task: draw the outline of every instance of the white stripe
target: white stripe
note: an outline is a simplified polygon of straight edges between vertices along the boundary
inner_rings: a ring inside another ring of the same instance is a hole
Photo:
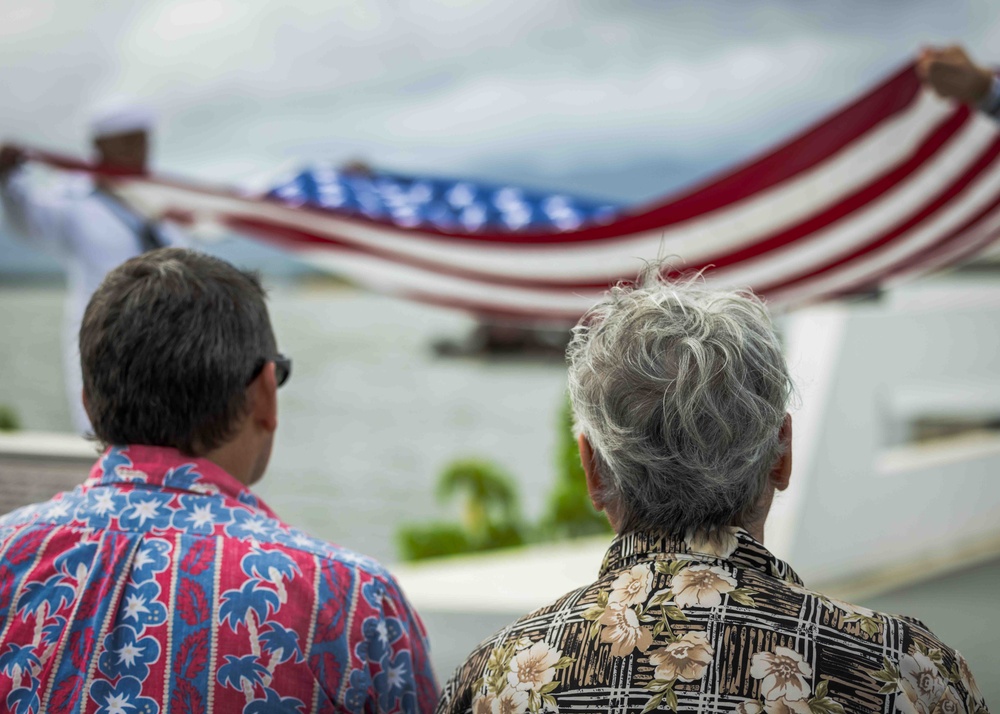
[[[603,290],[586,293],[567,291],[544,291],[492,285],[415,268],[368,255],[331,249],[297,251],[296,255],[317,267],[346,276],[360,284],[378,291],[394,294],[421,293],[445,300],[470,301],[507,309],[543,313],[553,311],[580,315],[596,302]]]

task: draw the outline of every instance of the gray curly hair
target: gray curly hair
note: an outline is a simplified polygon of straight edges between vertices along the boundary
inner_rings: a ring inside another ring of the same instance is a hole
[[[680,535],[693,531],[711,531],[723,525],[753,523],[770,471],[784,450],[780,434],[792,388],[781,346],[763,302],[752,294],[709,289],[697,278],[665,283],[653,269],[638,287],[616,286],[579,321],[568,348],[569,384],[577,432],[586,435],[594,454],[594,464],[604,481],[604,503],[614,504],[621,520],[618,531],[655,530]]]

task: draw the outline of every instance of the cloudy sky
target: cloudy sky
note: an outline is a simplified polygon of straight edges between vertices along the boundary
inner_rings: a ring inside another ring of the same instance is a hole
[[[983,0],[715,0],[499,0],[323,0],[279,3],[256,0],[0,0],[0,136],[82,154],[88,108],[113,95],[137,95],[156,108],[164,121],[157,145],[157,166],[173,173],[236,183],[298,160],[363,158],[377,166],[406,171],[493,178],[635,200],[653,197],[752,153],[820,115],[909,58],[922,42],[962,41],[979,57],[1000,61],[1000,3]]]

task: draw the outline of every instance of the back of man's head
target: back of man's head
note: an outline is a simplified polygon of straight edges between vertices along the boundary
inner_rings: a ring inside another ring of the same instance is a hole
[[[169,248],[148,252],[130,260],[109,273],[88,304],[80,331],[80,352],[87,409],[96,437],[106,444],[138,444],[175,447],[187,455],[202,455],[231,439],[247,409],[247,385],[260,361],[275,357],[276,346],[265,303],[265,294],[258,277],[216,258],[188,250]]]
[[[569,385],[578,429],[588,438],[604,488],[603,501],[614,505],[621,518],[619,530],[657,530],[678,534],[752,522],[770,470],[784,450],[781,434],[790,387],[786,363],[765,307],[754,295],[708,289],[697,279],[665,284],[656,276],[641,287],[616,287],[580,321],[569,348]]]

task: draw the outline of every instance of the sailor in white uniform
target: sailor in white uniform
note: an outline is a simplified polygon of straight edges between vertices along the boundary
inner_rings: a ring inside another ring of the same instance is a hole
[[[160,247],[186,245],[186,236],[173,225],[153,221],[139,213],[113,192],[110,186],[101,181],[75,175],[65,176],[56,186],[42,186],[24,166],[25,152],[16,146],[0,146],[0,198],[7,224],[14,234],[56,257],[67,272],[67,293],[63,332],[64,369],[67,393],[74,428],[83,435],[91,430],[82,402],[82,380],[79,361],[78,334],[84,311],[90,297],[111,269],[142,252]],[[153,114],[143,106],[118,102],[94,114],[90,127],[99,163],[129,172],[141,172],[146,170]]]

